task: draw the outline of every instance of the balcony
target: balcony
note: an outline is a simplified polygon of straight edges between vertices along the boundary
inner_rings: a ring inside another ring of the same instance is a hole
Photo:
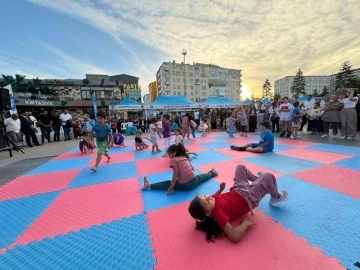
[[[164,66],[164,71],[169,71],[169,67],[168,66]]]

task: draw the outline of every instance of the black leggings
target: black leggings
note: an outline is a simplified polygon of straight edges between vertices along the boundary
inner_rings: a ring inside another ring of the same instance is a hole
[[[257,123],[257,116],[255,115],[251,116],[249,118],[249,132],[255,132]]]

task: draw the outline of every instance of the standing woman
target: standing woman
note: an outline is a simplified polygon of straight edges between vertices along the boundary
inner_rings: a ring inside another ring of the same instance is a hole
[[[182,134],[183,138],[187,137],[188,140],[190,140],[190,130],[189,126],[190,122],[189,119],[189,115],[190,115],[188,111],[184,117],[183,117],[181,122],[182,122],[181,126],[182,130]]]
[[[272,131],[273,133],[281,131],[280,130],[279,125],[279,121],[280,117],[279,116],[279,112],[278,108],[277,103],[278,102],[274,101],[269,109],[269,115],[272,125]]]
[[[344,139],[352,140],[355,138],[357,130],[356,129],[357,116],[355,107],[357,103],[359,98],[358,98],[356,89],[350,89],[343,100],[342,98],[341,103],[345,104],[343,109],[342,109],[340,113],[341,127],[341,138]]]
[[[256,128],[257,122],[257,116],[256,109],[254,104],[253,102],[250,106],[249,113],[249,132],[254,133]]]
[[[263,122],[264,118],[265,110],[266,109],[264,104],[261,102],[258,103],[257,118],[257,125],[256,127],[259,134],[260,130],[260,123]]]
[[[331,124],[333,132],[332,137],[334,139],[335,139],[338,132],[339,125],[340,119],[340,111],[343,106],[343,104],[338,101],[338,97],[335,95],[331,95],[329,98],[329,102],[325,104],[324,109],[323,107],[324,112],[322,118],[324,122],[324,133],[325,134],[320,137],[325,138],[329,136],[329,128]]]

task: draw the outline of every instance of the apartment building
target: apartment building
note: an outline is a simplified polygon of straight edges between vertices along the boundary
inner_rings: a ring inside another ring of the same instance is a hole
[[[241,90],[242,77],[241,70],[230,69],[221,67],[216,65],[196,63],[190,64],[178,63],[174,62],[164,62],[160,67],[156,74],[156,79],[158,95],[183,95],[193,101],[202,101],[211,96],[225,96],[235,101],[239,101]]]
[[[329,92],[331,84],[331,80],[330,76],[304,76],[304,77],[306,84],[305,90],[307,94],[312,94],[316,91],[320,94],[323,90],[326,85],[327,88]],[[292,83],[294,80],[295,76],[288,76],[281,79],[275,81],[274,88],[274,90],[275,94],[279,93],[281,97],[287,96],[291,97],[292,96],[291,89]]]

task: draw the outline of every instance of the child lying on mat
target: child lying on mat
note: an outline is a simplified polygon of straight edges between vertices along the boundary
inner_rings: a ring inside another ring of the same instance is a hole
[[[238,242],[243,236],[250,226],[255,223],[249,218],[246,218],[239,226],[233,227],[229,222],[238,218],[250,212],[253,216],[252,209],[256,208],[261,200],[267,193],[271,196],[269,204],[274,207],[278,207],[280,204],[288,199],[288,195],[287,191],[278,192],[277,183],[274,175],[269,173],[260,173],[256,176],[251,173],[244,165],[238,165],[236,169],[233,186],[228,193],[222,193],[225,187],[225,183],[220,183],[220,189],[214,194],[210,196],[198,196],[193,199],[188,209],[190,214],[196,221],[196,229],[206,233],[206,240],[213,243],[216,238],[226,235],[232,242]],[[251,185],[248,181],[253,182]]]
[[[243,151],[247,151],[257,153],[263,153],[272,152],[274,148],[274,137],[272,133],[269,129],[269,123],[266,121],[260,123],[260,128],[261,130],[260,135],[260,139],[259,143],[251,143],[241,146],[236,146],[232,145],[229,147],[233,150]]]
[[[213,168],[212,170],[205,174],[196,175],[187,155],[184,146],[181,144],[174,144],[169,147],[167,151],[168,154],[171,159],[171,166],[173,169],[173,173],[172,180],[165,181],[152,184],[149,183],[145,174],[144,179],[144,189],[167,190],[167,195],[173,194],[174,190],[179,190],[184,191],[194,189],[202,183],[217,175],[218,175],[217,169]]]

